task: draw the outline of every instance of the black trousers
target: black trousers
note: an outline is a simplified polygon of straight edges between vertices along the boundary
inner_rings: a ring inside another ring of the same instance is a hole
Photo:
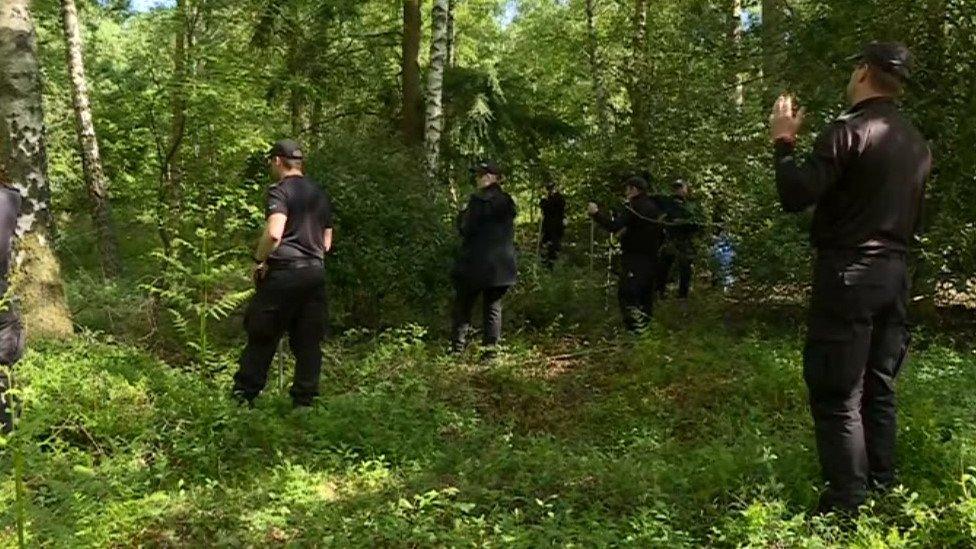
[[[546,267],[551,269],[558,258],[561,248],[562,235],[544,234],[541,241],[541,258],[543,263]]]
[[[654,258],[644,254],[624,253],[621,259],[621,267],[618,280],[618,300],[624,324],[629,331],[636,332],[643,328],[650,319],[652,314],[655,292],[655,265]]]
[[[324,270],[320,265],[294,269],[272,269],[261,283],[245,314],[245,325],[248,341],[239,362],[240,367],[234,378],[234,394],[249,401],[254,400],[266,385],[269,371],[281,337],[287,332],[291,349],[296,361],[293,383],[289,392],[295,405],[309,405],[318,394],[322,360],[321,343],[325,335],[327,320],[327,303]]]
[[[657,279],[657,291],[662,298],[666,296],[667,286],[671,279],[671,272],[675,265],[677,265],[679,278],[679,287],[678,294],[679,298],[684,299],[688,297],[690,290],[690,285],[693,274],[693,252],[682,250],[677,252],[668,252],[662,253],[659,261]]]
[[[455,286],[456,294],[452,317],[452,351],[461,353],[466,345],[468,332],[470,331],[471,318],[476,301],[481,296],[483,303],[483,344],[487,347],[496,346],[501,339],[502,323],[502,299],[510,288],[506,286],[480,289],[470,287],[461,282],[456,282]]]
[[[12,402],[7,392],[10,387],[10,370],[13,366],[23,355],[25,340],[25,336],[19,312],[13,305],[8,305],[5,310],[0,311],[0,433],[5,434],[10,433],[13,427],[13,415],[17,406],[17,402]],[[5,284],[0,284],[0,287],[5,288]],[[5,290],[1,290],[1,296]]]
[[[909,339],[907,327],[908,276],[905,255],[891,253],[872,255],[856,252],[821,252],[815,263],[814,281],[807,340],[804,353],[804,377],[808,388],[821,467],[828,486],[821,498],[821,509],[854,509],[864,501],[870,484],[885,486],[894,483],[896,429],[895,380],[905,361]]]

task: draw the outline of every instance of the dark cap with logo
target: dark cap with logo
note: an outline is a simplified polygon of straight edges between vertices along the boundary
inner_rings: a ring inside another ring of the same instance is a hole
[[[279,157],[294,160],[304,160],[304,156],[302,148],[296,141],[289,139],[284,139],[279,141],[278,141],[273,145],[268,153],[268,157],[271,158]]]
[[[912,68],[912,57],[910,51],[904,44],[896,42],[870,42],[857,54],[849,59],[863,62],[896,76],[906,82],[910,81]]]
[[[471,168],[471,172],[477,175],[486,174],[501,176],[502,174],[501,168],[494,161],[488,160],[484,160],[479,162]]]

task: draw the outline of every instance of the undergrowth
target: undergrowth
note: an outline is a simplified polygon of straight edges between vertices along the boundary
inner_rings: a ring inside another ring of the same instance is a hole
[[[800,375],[799,338],[780,327],[767,330],[762,323],[730,325],[722,305],[701,302],[688,308],[666,303],[648,335],[633,340],[610,332],[587,336],[520,330],[495,364],[445,357],[442,339],[415,325],[377,333],[351,331],[327,346],[322,398],[312,410],[294,413],[274,382],[252,409],[238,407],[228,398],[229,368],[211,378],[165,364],[136,349],[89,338],[33,349],[18,369],[26,407],[19,430],[0,450],[0,470],[10,471],[12,447],[23,448],[28,543],[46,546],[452,546],[833,547],[966,547],[976,543],[975,355],[935,344],[915,354],[901,385],[901,489],[870,503],[856,523],[809,516],[817,496],[818,478],[811,426]],[[6,472],[0,481],[0,545],[16,543],[14,476]]]

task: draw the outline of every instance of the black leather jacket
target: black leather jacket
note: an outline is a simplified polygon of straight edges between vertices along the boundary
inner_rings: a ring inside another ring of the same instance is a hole
[[[917,228],[924,197],[924,186],[931,170],[931,153],[926,140],[890,99],[876,98],[862,102],[837,119],[818,137],[812,154],[803,163],[795,160],[793,143],[778,141],[775,146],[775,171],[780,202],[787,212],[798,212],[815,205],[811,237],[814,247],[824,250],[880,250],[906,252]]]

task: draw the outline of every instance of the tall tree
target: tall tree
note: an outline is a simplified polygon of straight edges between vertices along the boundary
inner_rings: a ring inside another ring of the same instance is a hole
[[[455,29],[455,0],[448,0],[447,40],[447,58],[444,65],[448,68],[454,67],[456,61],[455,46],[456,48]]]
[[[441,140],[444,126],[443,91],[445,65],[448,55],[448,26],[450,5],[449,0],[434,0],[432,11],[432,36],[430,58],[430,65],[428,74],[426,119],[425,130],[426,165],[430,179],[434,181],[438,172]]]
[[[419,145],[423,139],[423,104],[419,58],[422,21],[420,0],[403,0],[402,61],[402,97],[401,130],[404,141],[409,145]]]
[[[157,138],[157,152],[160,159],[160,183],[158,191],[158,200],[161,211],[157,220],[157,228],[163,250],[168,253],[175,234],[179,208],[179,190],[182,179],[180,160],[180,153],[186,131],[187,50],[192,38],[192,29],[187,0],[177,0],[174,12],[175,20],[173,59],[173,73],[170,100],[170,125],[167,139]]]
[[[649,124],[645,83],[647,81],[646,74],[649,69],[647,61],[647,0],[635,0],[633,18],[633,37],[631,47],[629,90],[632,111],[631,122],[637,153],[637,158],[645,161],[649,143],[648,128]]]
[[[40,73],[37,55],[35,31],[29,8],[30,0],[3,0],[0,4],[0,159],[14,185],[24,197],[18,225],[18,240],[12,279],[14,290],[22,299],[25,325],[31,335],[45,337],[67,337],[73,330],[62,281],[60,265],[53,248],[53,220],[50,210],[50,189],[48,184]]]
[[[593,86],[596,106],[596,113],[598,125],[602,138],[607,139],[610,133],[609,122],[607,111],[607,95],[602,76],[602,69],[598,49],[598,38],[595,23],[594,0],[586,0],[585,6],[587,37],[587,54],[590,66],[592,86]]]
[[[783,92],[784,83],[781,68],[783,64],[780,60],[787,54],[785,39],[785,4],[784,0],[762,0],[761,6],[762,12],[762,21],[761,32],[763,51],[763,74],[767,91],[769,96]],[[772,97],[767,97],[767,103]]]
[[[61,14],[67,49],[67,63],[71,82],[73,107],[85,181],[92,204],[92,213],[102,268],[105,275],[110,278],[116,277],[121,270],[116,235],[112,226],[110,204],[108,194],[108,184],[103,170],[98,141],[94,125],[84,65],[82,38],[79,29],[77,9],[74,0],[61,0]]]
[[[743,0],[733,0],[732,7],[733,18],[732,39],[736,70],[733,100],[736,106],[740,109],[744,106],[745,100],[745,83],[746,77],[740,67],[743,57],[742,53],[745,30],[744,21],[744,11]]]

